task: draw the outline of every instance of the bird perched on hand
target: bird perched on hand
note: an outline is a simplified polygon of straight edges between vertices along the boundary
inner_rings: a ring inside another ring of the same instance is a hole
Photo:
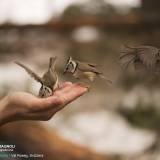
[[[153,71],[157,69],[159,61],[160,61],[160,49],[157,48],[153,46],[147,46],[144,45],[135,47],[125,46],[124,50],[120,53],[124,53],[120,56],[120,59],[125,67],[127,69],[130,64],[134,64],[134,67],[137,68],[136,66],[141,65],[141,67],[145,68],[145,69]]]
[[[70,73],[77,79],[86,79],[92,82],[93,81],[98,77],[101,78],[105,79],[107,82],[112,83],[110,80],[106,79],[106,77],[104,76],[102,72],[101,72],[97,69],[98,65],[96,64],[84,62],[76,61],[78,60],[73,60],[72,57],[68,57],[70,58],[67,60],[66,66],[65,64],[64,74],[66,73]]]
[[[43,98],[44,97],[48,97],[52,95],[54,91],[58,86],[58,76],[55,69],[55,65],[57,57],[51,57],[49,61],[49,63],[48,70],[44,73],[42,77],[39,76],[29,68],[23,64],[19,62],[15,61],[17,62],[14,62],[26,70],[26,72],[38,82],[41,83],[41,87],[39,91],[39,97]]]

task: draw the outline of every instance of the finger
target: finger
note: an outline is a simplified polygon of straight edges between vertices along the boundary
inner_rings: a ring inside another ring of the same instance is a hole
[[[76,84],[72,85],[71,89],[67,92],[63,94],[62,93],[59,97],[61,100],[64,106],[65,105],[69,103],[77,98],[81,96],[88,91],[88,88],[85,87],[79,84]]]
[[[46,110],[44,111],[46,112],[42,111],[44,112],[40,111],[30,115],[29,116],[34,118],[36,120],[46,120],[44,121],[51,119],[51,118],[55,113],[56,115],[56,112],[60,110],[58,107],[54,107],[54,108]]]
[[[50,119],[56,112],[56,110],[50,111],[49,109],[48,111],[42,112],[42,111],[31,113],[30,113],[23,115],[23,120],[36,120],[45,121]]]
[[[47,99],[51,102],[47,103],[49,102],[46,103],[50,104],[45,107],[45,110],[40,110],[34,114],[32,114],[29,116],[34,118],[32,119],[36,119],[43,120],[44,117],[44,120],[48,120],[57,112],[62,109],[69,103],[81,96],[85,93],[86,93],[88,89],[80,84],[74,84],[68,93],[64,93],[60,96],[57,98],[61,101],[60,105],[55,105],[55,99],[54,99],[51,97],[50,97]]]
[[[54,92],[55,94],[58,90],[59,91],[68,86],[72,85],[72,82],[64,82],[64,83],[57,87],[57,88]]]
[[[53,96],[45,98],[40,98],[35,101],[34,100],[34,104],[32,104],[32,109],[31,107],[29,112],[31,113],[32,111],[33,113],[36,112],[43,111],[47,110],[56,106],[58,106],[62,103],[61,102],[56,96]]]
[[[64,89],[58,90],[55,92],[55,95],[61,95],[62,93],[66,93],[71,90],[71,88],[75,86],[79,86],[84,87],[89,89],[89,86],[85,84],[79,83],[71,84],[73,83],[66,82],[69,84],[64,86],[66,87],[62,88]]]
[[[60,109],[62,109],[58,107],[63,105],[65,105],[69,103],[85,93],[88,89],[82,85],[80,84],[71,84],[73,85],[68,85],[60,91],[56,91],[57,93],[50,97],[44,98],[42,99],[38,99],[34,105],[36,107],[32,107],[31,113],[32,112],[36,112],[48,110],[56,108],[59,110]]]
[[[72,82],[63,82],[65,83],[61,84],[59,88],[61,89],[67,86],[72,85]]]
[[[58,106],[59,102],[55,96],[54,97],[55,93],[56,95],[61,94],[67,90],[69,90],[72,85],[72,83],[70,82],[66,82],[64,83],[60,86],[61,87],[57,89],[54,93],[54,95],[53,96],[41,99],[41,97],[38,101],[37,100],[35,105],[38,106],[34,108],[33,111],[36,110],[34,111],[46,109],[44,108],[49,105],[50,101],[50,98],[52,98],[52,104],[55,105],[57,104]]]
[[[65,93],[64,91],[59,93],[59,94],[46,98],[45,99],[45,103],[41,109],[42,112],[42,110],[44,111],[51,110],[53,109],[57,111],[61,109],[66,105],[77,98],[81,96],[88,91],[88,88],[87,88],[80,84],[73,84],[72,86],[68,87],[68,85],[65,89]],[[67,87],[67,91],[66,93],[66,89]]]
[[[54,95],[59,95],[69,91],[71,88],[73,84],[66,84],[68,85],[64,85],[66,86],[62,88],[57,90],[52,94]]]
[[[87,88],[88,90],[90,87],[90,86],[84,83],[76,83],[73,85],[78,86],[76,85]]]
[[[72,83],[68,83],[68,82],[64,84],[63,83],[63,87],[62,89],[58,89],[58,90],[54,92],[53,96],[52,96],[45,98],[40,98],[36,100],[38,101],[35,101],[33,106],[36,106],[31,108],[31,112],[34,112],[47,110],[54,107],[54,106],[58,106],[61,105],[62,102],[61,99],[58,98],[59,96],[65,94],[66,91],[67,93],[70,89],[71,91]]]

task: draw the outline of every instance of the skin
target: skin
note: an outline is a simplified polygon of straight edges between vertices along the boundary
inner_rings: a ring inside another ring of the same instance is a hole
[[[10,94],[3,98],[0,102],[0,126],[9,122],[17,121],[22,120],[39,120],[46,121],[50,119],[54,114],[62,109],[70,103],[88,91],[87,87],[81,84],[73,84],[70,82],[65,82],[54,92],[53,96],[45,98],[39,98],[31,94],[24,92],[15,92]]]

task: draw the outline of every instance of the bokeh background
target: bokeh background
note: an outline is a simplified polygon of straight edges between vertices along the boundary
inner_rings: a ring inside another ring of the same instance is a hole
[[[119,60],[120,51],[125,43],[132,46],[141,45],[151,45],[159,47],[160,27],[160,1],[158,0],[86,0],[33,0],[0,0],[0,96],[2,97],[10,92],[17,91],[25,91],[37,95],[40,85],[36,82],[22,69],[13,62],[16,60],[20,61],[29,66],[41,76],[47,67],[50,56],[58,56],[57,70],[60,78],[60,82],[68,81],[77,82],[72,77],[63,75],[62,70],[69,55],[78,60],[102,64],[102,70],[107,77],[114,82],[112,85],[107,85],[104,81],[100,80],[95,81],[92,85],[89,93],[80,98],[58,113],[49,121],[45,122],[19,122],[8,124],[2,127],[0,131],[0,139],[1,143],[12,144],[16,144],[16,153],[42,153],[45,157],[42,159],[49,160],[128,160],[156,160],[160,159],[160,129],[160,103],[159,76],[155,77],[146,73],[145,74],[137,72],[131,67],[124,71],[121,67]]]

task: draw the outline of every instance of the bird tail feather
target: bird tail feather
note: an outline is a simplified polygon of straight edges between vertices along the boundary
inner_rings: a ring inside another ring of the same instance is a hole
[[[54,69],[56,62],[57,57],[56,56],[54,57],[50,57],[49,65],[49,69],[52,68],[50,69]]]
[[[103,79],[108,83],[106,84],[110,83],[108,84],[112,84],[112,81],[106,78],[104,75],[100,74],[99,77]]]

